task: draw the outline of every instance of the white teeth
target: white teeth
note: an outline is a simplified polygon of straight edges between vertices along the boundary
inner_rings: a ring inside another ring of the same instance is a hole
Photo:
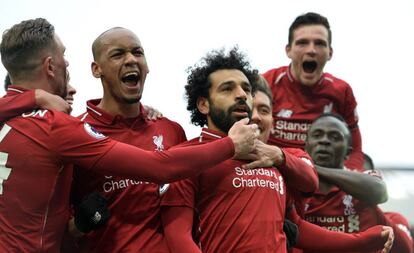
[[[136,76],[138,76],[138,72],[129,72],[125,74],[124,73],[123,77]]]

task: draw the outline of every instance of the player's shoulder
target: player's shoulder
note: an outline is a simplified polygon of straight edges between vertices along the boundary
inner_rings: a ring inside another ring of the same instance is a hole
[[[72,117],[64,113],[57,111],[40,109],[29,112],[23,113],[21,116],[13,118],[5,123],[16,131],[32,139],[35,139],[39,142],[47,143],[50,137],[52,132],[57,129],[65,129],[70,130],[76,120]]]
[[[270,85],[271,85],[278,82],[280,80],[286,75],[289,68],[288,66],[282,66],[280,67],[271,69],[263,73],[262,76],[266,79],[269,84]]]
[[[340,78],[337,77],[329,73],[324,73],[323,76],[324,82],[330,86],[341,90],[352,89],[349,83]]]
[[[195,137],[197,138],[194,138],[190,140],[186,141],[175,146],[174,145],[174,149],[176,147],[185,147],[192,146],[201,145],[205,143],[207,143],[200,140],[200,137]]]
[[[63,112],[51,110],[43,109],[37,109],[32,111],[23,113],[19,116],[11,119],[8,122],[12,124],[31,124],[29,123],[38,124],[47,124],[52,125],[57,122],[59,123],[70,121],[75,119],[67,114],[63,113]]]
[[[175,121],[168,119],[170,118],[164,117],[160,117],[162,118],[158,119],[155,121],[153,122],[155,123],[162,127],[168,127],[178,129],[183,129],[181,125]]]

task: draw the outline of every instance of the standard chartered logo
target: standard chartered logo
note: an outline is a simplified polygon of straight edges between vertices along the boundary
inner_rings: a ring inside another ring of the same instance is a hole
[[[129,179],[113,179],[112,176],[105,176],[105,177],[107,181],[102,184],[104,192],[110,192],[112,191],[124,189],[128,187],[128,186],[141,185],[151,184],[150,182],[140,181]]]
[[[278,192],[283,195],[284,193],[284,187],[283,176],[279,175],[272,169],[265,169],[261,168],[253,170],[244,170],[239,167],[234,168],[236,176],[232,181],[232,185],[236,188],[246,187],[251,188],[256,188],[254,187],[263,188],[269,188]],[[250,177],[255,176],[257,177]]]
[[[307,123],[303,122],[303,123],[299,122],[295,123],[291,122],[288,122],[284,120],[277,120],[274,125],[274,132],[273,136],[277,138],[295,141],[299,141],[303,142],[306,141],[307,132],[311,124]]]

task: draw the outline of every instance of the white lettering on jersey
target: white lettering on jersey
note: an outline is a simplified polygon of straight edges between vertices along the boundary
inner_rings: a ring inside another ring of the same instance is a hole
[[[7,160],[8,158],[8,154],[3,152],[0,152],[0,195],[4,194],[3,193],[3,181],[8,179],[9,176],[11,172],[11,168],[6,167]],[[2,141],[9,132],[11,129],[11,127],[6,124],[4,124],[4,125],[0,131],[0,142]]]
[[[111,176],[104,176],[108,179],[111,179],[107,181],[102,185],[104,192],[110,192],[120,190],[122,190],[130,186],[141,185],[145,185],[152,184],[152,183],[144,181],[140,181],[131,179],[118,179],[113,180]]]
[[[157,136],[153,136],[153,142],[156,146],[156,150],[158,151],[162,151],[164,150],[163,141],[163,135],[159,135]]]
[[[274,125],[273,131],[273,135],[275,138],[288,140],[291,141],[295,141],[306,142],[307,132],[311,124],[303,122],[304,123],[298,122],[288,122],[284,120],[277,120]]]
[[[40,117],[44,117],[45,115],[48,110],[44,110],[38,109],[40,110],[33,110],[32,112],[28,113],[24,113],[23,112],[22,117],[34,117],[38,116]]]
[[[292,116],[293,112],[292,110],[286,109],[282,109],[278,112],[277,116],[283,118],[290,118]]]
[[[91,136],[97,139],[102,139],[106,137],[106,136],[96,130],[90,125],[88,123],[84,123],[84,128],[87,133]]]
[[[243,187],[250,188],[269,188],[277,191],[280,195],[284,195],[284,186],[283,177],[277,175],[273,169],[269,169],[259,168],[252,170],[244,170],[239,167],[235,167],[234,169],[236,176],[232,179],[232,184],[234,188],[239,188]],[[253,178],[248,176],[258,176]]]
[[[342,232],[346,232],[345,223],[344,225],[345,217],[343,216],[308,216],[307,215],[306,220],[312,223],[317,224],[320,226],[332,231]]]

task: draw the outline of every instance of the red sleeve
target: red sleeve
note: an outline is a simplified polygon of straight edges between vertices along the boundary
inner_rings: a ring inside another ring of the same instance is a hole
[[[197,246],[192,237],[193,217],[194,211],[192,208],[179,206],[169,207],[163,206],[161,209],[161,215],[163,226],[165,238],[167,242],[169,249],[171,253],[179,253],[183,252],[190,253],[201,253],[201,250]]]
[[[318,175],[309,155],[304,151],[300,149],[292,148],[281,148],[285,156],[285,161],[284,165],[277,167],[286,179],[288,183],[290,188],[303,192],[307,193],[314,192],[318,187]]]
[[[25,112],[33,110],[37,107],[35,99],[35,90],[30,90],[19,94],[0,98],[0,122],[4,122],[11,118],[18,116]]]
[[[206,169],[214,166],[225,160],[232,158],[234,154],[234,146],[232,141],[229,136],[215,141],[201,145],[184,147],[174,147],[166,151],[147,151],[122,143],[116,143],[113,148],[102,157],[95,166],[95,168],[122,176],[133,177],[140,180],[148,181],[158,183],[167,183],[183,179],[194,175]]]
[[[261,75],[266,79],[266,80],[270,88],[271,86],[272,88],[275,79],[276,69],[271,69]]]
[[[410,233],[406,226],[405,226],[401,224],[393,224],[392,227],[394,231],[394,236],[395,236],[393,245],[391,250],[390,253],[396,253],[413,252],[413,241],[411,237]]]
[[[73,163],[85,169],[92,168],[101,171],[138,180],[159,183],[165,183],[180,180],[196,174],[207,168],[212,167],[225,160],[232,158],[234,154],[234,146],[230,137],[226,137],[213,142],[201,145],[184,147],[185,146],[174,147],[166,151],[148,151],[126,144],[114,141],[107,138],[87,124],[60,112],[53,112],[54,116],[51,133],[52,137],[49,144],[57,157],[69,163]]]
[[[358,126],[359,117],[357,111],[357,103],[355,98],[351,86],[345,82],[346,86],[345,95],[345,100],[343,106],[343,116],[351,131],[352,141],[352,149],[351,153],[348,158],[345,162],[345,166],[350,169],[363,170],[363,162],[364,160],[362,150],[362,140],[360,130]]]
[[[379,225],[372,227],[365,231],[360,233],[354,233],[350,234],[341,232],[331,231],[306,221],[299,217],[295,212],[293,207],[288,217],[298,226],[299,234],[298,243],[297,241],[296,247],[304,250],[315,251],[347,252],[352,251],[364,252],[380,250],[383,248],[387,238],[381,238],[382,225]],[[322,242],[320,243],[314,243],[316,242]]]
[[[345,165],[347,168],[354,169],[361,171],[363,170],[363,163],[364,159],[362,149],[362,143],[361,134],[358,126],[355,126],[357,127],[351,129],[352,141],[352,151],[349,156],[347,160],[345,161]]]
[[[395,212],[388,212],[384,213],[385,219],[387,224],[393,228],[394,232],[394,242],[390,253],[398,253],[413,252],[413,241],[410,232],[410,227],[408,222],[406,218],[400,214]]]

